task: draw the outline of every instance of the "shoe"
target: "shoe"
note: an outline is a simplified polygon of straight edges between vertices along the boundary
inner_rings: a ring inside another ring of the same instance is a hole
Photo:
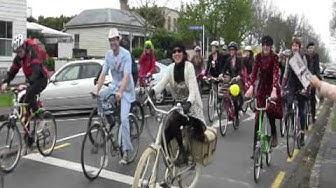
[[[127,165],[128,163],[128,156],[127,151],[123,153],[123,157],[122,158],[119,162],[119,164],[123,165]]]
[[[278,143],[277,136],[272,136],[271,139],[271,147],[275,148],[276,146],[277,148]]]

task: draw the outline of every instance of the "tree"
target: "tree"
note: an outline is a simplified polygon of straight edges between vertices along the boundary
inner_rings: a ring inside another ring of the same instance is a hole
[[[252,15],[251,0],[198,0],[197,3],[184,4],[181,9],[179,23],[179,31],[181,31],[183,36],[187,38],[194,37],[192,38],[197,38],[198,33],[194,31],[189,31],[187,26],[194,25],[204,25],[208,34],[210,35],[211,40],[217,40],[221,37],[223,37],[225,41],[235,41],[239,43],[248,35],[252,25]]]
[[[168,50],[172,48],[171,47],[173,42],[178,40],[182,40],[182,39],[179,34],[171,32],[163,28],[157,28],[153,34],[152,33],[151,39],[152,43],[156,46],[154,46],[155,50],[157,49],[161,49],[166,50],[166,54],[168,54],[172,53]]]
[[[71,20],[74,16],[70,16],[70,17],[62,15],[59,17],[50,17],[44,18],[44,16],[39,16],[37,20],[37,24],[38,23],[47,27],[49,27],[53,29],[60,30],[64,29],[64,25]]]
[[[143,7],[135,8],[132,10],[142,16],[146,21],[147,19],[147,23],[144,24],[147,24],[149,26],[151,25],[155,27],[163,27],[165,22],[165,20],[164,16],[159,8],[156,5],[152,7]]]

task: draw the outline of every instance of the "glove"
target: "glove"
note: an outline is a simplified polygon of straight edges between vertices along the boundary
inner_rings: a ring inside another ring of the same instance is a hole
[[[191,102],[189,101],[186,102],[182,105],[183,111],[186,115],[187,114],[190,112],[191,105]]]

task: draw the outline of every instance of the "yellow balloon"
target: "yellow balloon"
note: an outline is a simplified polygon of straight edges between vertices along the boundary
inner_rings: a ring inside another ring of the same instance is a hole
[[[230,93],[231,95],[236,97],[237,96],[239,95],[240,91],[240,86],[239,88],[238,84],[232,84],[229,88]]]

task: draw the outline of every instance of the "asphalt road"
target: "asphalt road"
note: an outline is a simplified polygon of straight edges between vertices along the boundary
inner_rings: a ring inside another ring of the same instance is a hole
[[[51,157],[44,158],[36,151],[32,151],[29,155],[23,157],[17,167],[12,173],[4,175],[4,188],[11,188],[23,187],[28,188],[80,188],[93,187],[97,188],[114,187],[122,188],[131,187],[132,179],[138,160],[145,148],[149,145],[151,141],[149,136],[145,129],[140,139],[140,150],[137,158],[135,162],[126,166],[122,166],[118,164],[118,159],[109,157],[109,164],[101,174],[101,177],[91,182],[84,177],[80,163],[81,141],[86,130],[87,116],[57,117],[58,139],[57,146]],[[227,136],[222,137],[218,130],[218,144],[214,162],[210,165],[202,169],[202,175],[196,188],[221,188],[225,187],[234,188],[263,187],[278,187],[285,176],[287,171],[293,168],[295,161],[295,157],[291,160],[287,159],[286,144],[285,139],[281,138],[278,130],[279,146],[273,150],[272,163],[270,167],[263,166],[260,181],[257,185],[253,179],[253,162],[250,158],[252,151],[254,115],[250,110],[245,114],[241,114],[241,124],[238,130],[234,130],[232,126],[229,125]],[[147,124],[154,135],[157,129],[158,123],[152,118],[147,118]],[[204,95],[204,114],[207,118],[206,100]],[[217,120],[214,125],[218,124]],[[276,124],[279,125],[279,120]],[[170,107],[165,106],[166,109]]]

